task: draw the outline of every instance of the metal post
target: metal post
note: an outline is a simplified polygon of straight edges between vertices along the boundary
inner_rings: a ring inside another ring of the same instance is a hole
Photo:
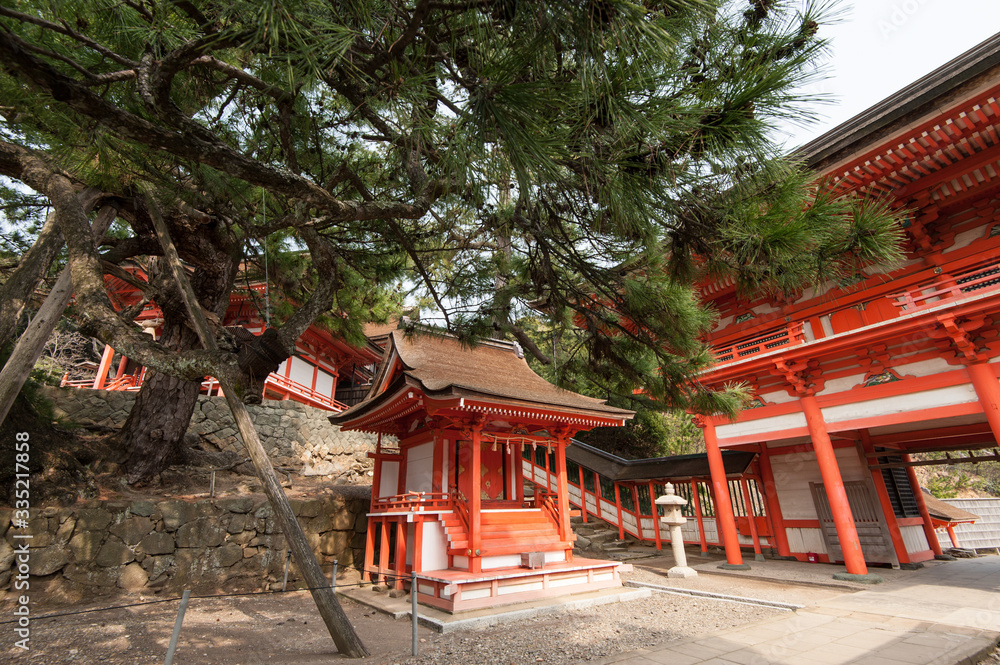
[[[215,494],[216,476],[216,472],[214,469],[211,473],[210,482],[210,498],[214,498]]]
[[[165,665],[170,665],[172,664],[183,620],[189,600],[191,594],[191,590],[184,590],[173,630],[165,660]]]
[[[411,602],[412,636],[412,656],[416,657],[418,654],[418,627],[417,596],[417,580],[416,571],[411,574]]]
[[[331,575],[331,587],[334,588],[336,587],[337,572],[338,566],[338,560],[334,558],[333,565]]]
[[[284,569],[284,577],[282,587],[282,592],[286,591],[287,584],[289,573],[289,569],[291,554],[290,550],[286,550],[286,557]]]

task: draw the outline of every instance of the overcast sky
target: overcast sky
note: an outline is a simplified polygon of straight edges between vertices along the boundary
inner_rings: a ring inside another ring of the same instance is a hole
[[[837,24],[825,26],[821,34],[832,40],[832,56],[827,68],[830,76],[807,91],[831,94],[835,102],[817,107],[816,111],[823,116],[819,122],[807,127],[785,128],[791,135],[786,142],[787,147],[793,148],[801,145],[846,121],[1000,31],[1000,0],[850,0],[840,3],[846,13]]]

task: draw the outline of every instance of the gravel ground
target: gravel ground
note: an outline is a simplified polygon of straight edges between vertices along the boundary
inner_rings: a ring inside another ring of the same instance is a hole
[[[648,599],[604,605],[587,610],[538,618],[507,626],[435,636],[422,646],[421,656],[397,661],[409,665],[507,665],[538,662],[557,664],[584,662],[673,640],[759,621],[783,613],[769,608],[669,594],[655,594]],[[667,584],[665,577],[646,571],[636,571],[622,576],[627,579],[662,584]]]
[[[976,665],[1000,665],[1000,646],[999,644],[995,650],[989,656],[984,659],[979,661]]]
[[[408,620],[396,620],[345,599],[342,603],[349,619],[373,656],[362,660],[347,660],[338,655],[308,593],[291,593],[192,600],[186,616],[175,661],[176,665],[254,665],[259,664],[316,665],[333,661],[363,665],[504,665],[534,663],[579,663],[676,639],[757,621],[779,614],[779,610],[670,594],[656,594],[646,599],[541,617],[493,628],[458,632],[444,635],[420,628],[420,657],[410,657],[411,626]],[[88,609],[88,604],[56,608],[34,607],[37,619],[33,622],[29,652],[14,649],[12,625],[0,625],[0,662],[88,665],[151,665],[162,663],[177,609],[177,602],[42,619],[38,615]],[[664,577],[638,570],[625,576],[664,584]]]

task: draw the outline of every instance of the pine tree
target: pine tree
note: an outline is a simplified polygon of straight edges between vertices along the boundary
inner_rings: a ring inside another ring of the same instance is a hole
[[[303,326],[334,305],[347,314],[338,324],[353,337],[375,307],[370,294],[379,287],[411,290],[444,326],[469,343],[488,335],[512,335],[543,363],[553,360],[520,324],[527,316],[544,311],[548,327],[564,346],[555,376],[567,385],[603,395],[630,395],[635,387],[663,403],[706,411],[738,409],[740,391],[709,392],[696,379],[712,358],[700,338],[713,319],[693,287],[706,278],[733,277],[744,289],[777,293],[897,258],[898,231],[888,210],[880,202],[833,196],[827,187],[777,153],[769,133],[775,117],[802,117],[796,90],[817,72],[824,8],[760,0],[750,2],[574,0],[526,2],[515,0],[328,0],[197,2],[81,0],[19,0],[0,9],[0,114],[0,173],[49,197],[67,244],[81,328],[166,377],[190,383],[207,374],[241,377],[232,351],[206,352],[187,339],[171,346],[152,342],[106,300],[102,275],[107,265],[132,260],[155,268],[158,249],[143,210],[151,197],[160,203],[197,282],[204,279],[203,306],[221,308],[247,244],[278,237],[309,253],[300,308],[278,329],[287,350]],[[89,244],[86,212],[75,192],[96,187],[120,212],[122,237],[106,239],[100,257]],[[154,284],[158,304],[170,288]]]

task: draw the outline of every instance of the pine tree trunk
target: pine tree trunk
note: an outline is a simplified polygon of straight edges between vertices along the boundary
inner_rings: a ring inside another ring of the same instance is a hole
[[[198,398],[200,384],[193,381],[185,381],[168,375],[152,372],[147,375],[123,430],[122,443],[128,447],[128,457],[125,461],[125,474],[129,484],[146,482],[169,466],[174,457],[179,453]]]
[[[121,447],[126,453],[124,468],[128,484],[140,484],[148,482],[169,466],[182,450],[183,440],[200,392],[200,382],[188,381],[148,371],[136,401],[121,431]],[[201,306],[222,318],[228,306],[234,275],[234,265],[237,258],[231,250],[231,240],[220,233],[203,232],[183,239],[185,258],[198,266],[190,281]],[[163,286],[155,301],[165,316],[159,342],[170,349],[180,351],[195,349],[201,346],[197,335],[187,322],[188,318],[182,297],[174,284],[169,269],[158,259],[150,262],[148,273],[150,282]]]
[[[121,444],[127,455],[124,466],[128,484],[145,483],[169,466],[171,462],[181,451],[184,435],[188,427],[200,390],[200,383],[181,379],[150,371],[146,376],[135,403],[122,429]],[[195,348],[198,343],[196,335],[188,327],[173,325],[168,329],[165,323],[164,336],[160,339],[171,348],[179,350]]]

